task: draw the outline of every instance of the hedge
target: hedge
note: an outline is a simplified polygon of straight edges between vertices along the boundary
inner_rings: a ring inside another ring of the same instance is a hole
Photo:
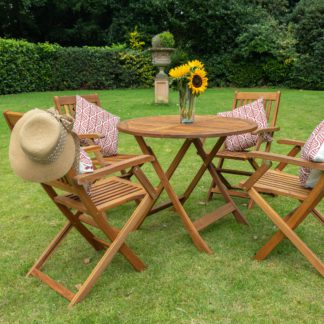
[[[42,43],[36,44],[21,40],[5,39],[0,39],[0,94],[5,94],[37,91],[91,89],[102,89],[148,87],[152,87],[156,71],[151,62],[151,54],[147,51],[129,49],[124,46],[112,47],[62,47],[56,44]],[[258,58],[242,58],[228,54],[203,56],[199,57],[206,66],[209,80],[209,86],[231,86],[242,87],[265,86],[283,86],[295,88],[314,89],[324,89],[324,72],[319,68],[322,64],[321,58],[324,51],[322,46],[317,49],[313,56],[305,55],[299,56],[293,60],[284,60],[268,55],[264,55]],[[189,59],[189,55],[180,49],[173,56],[171,67],[183,63]]]
[[[140,87],[148,87],[153,85],[155,70],[151,62],[151,55],[146,51],[138,51],[127,49],[123,47],[116,48],[104,47],[62,47],[58,45],[45,43],[35,44],[20,40],[6,39],[0,39],[0,94],[6,94],[22,92],[75,89],[106,89]]]

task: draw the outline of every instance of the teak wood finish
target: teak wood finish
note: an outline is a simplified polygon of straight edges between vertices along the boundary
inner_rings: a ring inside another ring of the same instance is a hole
[[[10,130],[12,130],[17,121],[23,116],[23,113],[19,112],[15,112],[7,110],[3,114],[4,117]]]
[[[246,190],[249,196],[263,211],[276,226],[279,230],[272,237],[256,254],[254,259],[261,260],[266,258],[271,252],[284,238],[288,238],[323,277],[324,275],[324,265],[319,258],[301,239],[294,231],[304,220],[312,212],[323,226],[324,224],[324,216],[315,209],[322,199],[324,194],[324,163],[315,163],[291,156],[286,156],[265,152],[250,152],[248,157],[255,158],[262,158],[265,162],[245,183],[241,183],[241,187]],[[322,171],[319,181],[313,189],[307,189],[301,186],[297,176],[283,172],[282,170],[287,164],[292,165],[301,166]],[[299,201],[300,205],[289,213],[283,218],[273,209],[268,201],[262,197],[261,193],[267,193],[285,196]],[[289,143],[299,147],[303,142],[282,140],[282,143]],[[270,170],[272,161],[279,162],[279,167],[274,170]]]
[[[76,96],[54,96],[54,101],[55,107],[59,112],[61,114],[65,114],[70,116],[74,118],[76,111]],[[121,154],[119,153],[113,156],[104,157],[101,151],[94,151],[95,159],[92,160],[95,165],[110,165],[110,164],[137,156],[132,154]],[[95,140],[103,136],[102,134],[86,134],[78,136],[87,141],[88,145],[91,146],[95,145]],[[90,94],[88,95],[81,95],[81,97],[90,102],[100,107],[101,107],[101,103],[98,94]],[[132,175],[132,171],[127,171],[123,170],[124,177],[129,179]]]
[[[139,257],[124,243],[128,234],[138,228],[147,214],[157,194],[140,167],[142,164],[153,161],[154,157],[147,155],[139,155],[126,160],[117,162],[110,166],[106,166],[91,173],[79,175],[72,169],[62,178],[41,185],[52,201],[67,219],[66,223],[32,267],[27,274],[36,277],[45,283],[58,293],[70,301],[69,308],[83,300],[92,288],[102,273],[112,260],[117,252],[121,253],[136,271],[143,271],[146,267]],[[77,292],[73,292],[43,272],[42,269],[48,259],[55,251],[72,228],[76,229],[83,238],[96,250],[106,250],[87,278]],[[115,228],[108,222],[105,211],[133,200],[140,202],[121,229]],[[112,175],[114,173],[131,167],[140,184],[136,184]],[[24,114],[7,111],[3,113],[11,130],[17,121]],[[109,241],[104,240],[98,237],[85,225],[93,226],[99,229]],[[90,196],[82,185],[92,183]]]
[[[241,92],[237,91],[235,93],[232,110],[261,98],[264,98],[264,106],[268,122],[268,128],[262,129],[258,129],[252,133],[259,135],[257,143],[253,150],[261,150],[269,153],[271,146],[271,142],[267,142],[263,144],[263,139],[262,134],[267,133],[273,137],[274,132],[279,130],[280,128],[276,126],[277,119],[280,100],[281,91],[273,92]],[[231,184],[224,174],[228,174],[244,176],[250,176],[258,167],[257,161],[247,155],[248,151],[236,152],[229,151],[224,148],[217,153],[216,157],[219,158],[217,167],[217,171],[223,182],[226,185],[231,196],[242,197],[242,198],[247,197],[247,193],[241,191],[239,186]],[[253,172],[234,169],[229,169],[224,166],[225,162],[232,160],[239,160],[249,164],[252,168]],[[212,181],[208,194],[208,199],[211,200],[214,193],[219,193],[219,188]]]
[[[252,122],[240,119],[215,116],[196,116],[194,124],[184,125],[180,124],[179,116],[171,116],[159,116],[138,118],[121,122],[118,127],[121,132],[127,133],[133,135],[137,141],[143,153],[152,155],[156,158],[151,162],[160,180],[156,189],[157,193],[156,199],[151,202],[150,211],[150,215],[168,207],[173,206],[180,217],[185,227],[197,248],[201,251],[208,253],[212,253],[212,251],[198,232],[231,212],[238,222],[246,224],[247,222],[227,192],[212,163],[213,158],[221,147],[226,137],[233,134],[239,134],[252,131],[257,128],[256,124]],[[183,205],[189,197],[207,169],[219,187],[226,204],[214,211],[192,222],[184,208]],[[192,181],[185,191],[183,195],[177,196],[169,181],[191,145],[195,146],[197,153],[202,158],[202,164]],[[183,144],[172,161],[166,172],[164,172],[153,150],[146,142],[145,137],[168,139],[171,138],[184,140]],[[202,138],[218,138],[214,146],[208,155],[203,147]],[[153,208],[156,202],[164,189],[171,200]]]

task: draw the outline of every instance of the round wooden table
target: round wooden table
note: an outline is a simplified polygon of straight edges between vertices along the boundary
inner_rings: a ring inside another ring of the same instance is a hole
[[[156,188],[156,199],[153,199],[150,214],[151,214],[168,207],[173,206],[183,222],[194,243],[199,250],[209,253],[213,252],[200,235],[199,231],[231,212],[239,223],[247,223],[244,216],[239,210],[228,193],[226,188],[223,184],[212,161],[224,142],[227,136],[251,132],[257,129],[257,125],[253,122],[246,120],[235,118],[222,117],[214,115],[201,115],[195,116],[195,122],[191,124],[180,124],[180,117],[175,115],[169,115],[167,116],[160,116],[144,117],[123,121],[118,126],[119,131],[133,135],[138,143],[143,153],[153,155],[155,159],[152,164],[158,176],[161,181]],[[192,222],[184,208],[183,205],[190,195],[207,169],[218,187],[226,203],[212,212],[203,216],[196,221]],[[202,165],[185,191],[183,195],[177,196],[169,181],[175,171],[188,150],[192,144],[196,147],[197,153],[203,161]],[[185,140],[166,172],[164,172],[153,150],[146,142],[144,137],[163,138],[173,138]],[[211,151],[208,153],[204,150],[202,138],[218,138]],[[153,208],[157,200],[164,189],[165,189],[170,199],[170,201]]]
[[[119,124],[118,129],[122,132],[137,136],[163,138],[198,138],[221,137],[250,132],[256,129],[257,125],[253,122],[241,119],[224,117],[213,115],[201,115],[195,116],[195,122],[191,124],[180,124],[180,117],[173,115],[167,115],[165,116],[159,116],[143,117],[124,121]]]

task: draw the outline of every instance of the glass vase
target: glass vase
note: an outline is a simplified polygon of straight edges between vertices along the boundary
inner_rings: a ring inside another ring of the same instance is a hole
[[[180,123],[183,124],[190,124],[194,122],[195,114],[195,100],[196,96],[192,94],[188,86],[187,85],[182,88],[179,89],[179,105]]]

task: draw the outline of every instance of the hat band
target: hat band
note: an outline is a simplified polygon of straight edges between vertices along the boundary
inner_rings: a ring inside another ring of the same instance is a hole
[[[45,111],[50,114],[59,121],[65,135],[64,142],[66,137],[67,133],[71,134],[75,144],[75,159],[73,164],[73,168],[76,170],[77,174],[79,170],[79,165],[80,145],[80,141],[78,136],[73,130],[74,119],[70,116],[66,115],[60,115],[56,109],[52,108],[49,109]]]

